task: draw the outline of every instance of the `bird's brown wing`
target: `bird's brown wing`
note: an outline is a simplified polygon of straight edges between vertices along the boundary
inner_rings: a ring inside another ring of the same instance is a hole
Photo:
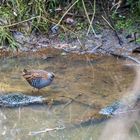
[[[35,70],[31,71],[33,72],[35,77],[39,77],[43,78],[48,79],[48,72],[43,70]]]
[[[29,71],[23,74],[23,76],[26,80],[30,80],[38,78],[43,78],[47,79],[48,78],[48,74],[45,70],[45,73],[44,71],[40,71],[32,70],[33,71]]]

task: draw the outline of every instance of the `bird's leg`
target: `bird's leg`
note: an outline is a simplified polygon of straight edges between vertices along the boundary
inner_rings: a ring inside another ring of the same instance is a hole
[[[33,87],[32,93],[38,92],[39,94],[40,89],[37,89]]]
[[[38,94],[40,90],[38,88]]]
[[[35,89],[33,86],[32,93],[34,93]]]

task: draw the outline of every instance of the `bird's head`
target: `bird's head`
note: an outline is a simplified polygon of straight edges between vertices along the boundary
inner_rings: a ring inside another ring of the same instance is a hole
[[[50,79],[54,79],[55,76],[54,73],[50,72],[49,74],[48,72],[48,78]]]

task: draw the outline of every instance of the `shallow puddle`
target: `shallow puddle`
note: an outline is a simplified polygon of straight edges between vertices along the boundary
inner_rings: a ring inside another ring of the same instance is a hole
[[[37,105],[12,109],[8,108],[1,108],[0,113],[0,132],[1,136],[0,139],[5,139],[16,140],[14,139],[22,140],[26,139],[27,140],[47,140],[45,139],[54,140],[97,140],[101,134],[104,128],[105,122],[93,124],[87,124],[87,126],[82,126],[81,122],[87,120],[91,117],[98,119],[98,113],[100,109],[113,102],[119,99],[124,95],[124,91],[130,87],[135,77],[135,74],[133,69],[127,66],[123,65],[123,61],[110,57],[100,56],[74,55],[64,54],[58,51],[54,56],[54,52],[48,55],[40,53],[36,56],[29,54],[25,56],[21,56],[16,58],[2,59],[1,57],[0,64],[0,88],[1,94],[6,94],[10,92],[12,93],[17,92],[21,92],[28,95],[40,95],[54,99],[62,97],[67,98],[70,103],[66,105],[60,105],[49,107],[45,103],[43,106]],[[31,69],[41,69],[54,72],[56,76],[55,80],[53,82],[50,86],[40,90],[39,92],[35,90],[26,82],[22,76],[22,71],[24,68]],[[63,128],[66,127],[66,129],[49,131],[50,132],[44,132],[36,133],[45,129],[48,128]],[[71,102],[71,98],[76,99]]]

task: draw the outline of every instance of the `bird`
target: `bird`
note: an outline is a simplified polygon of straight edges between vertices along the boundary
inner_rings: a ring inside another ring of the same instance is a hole
[[[38,89],[38,91],[43,88],[49,86],[52,82],[55,76],[54,73],[45,71],[46,70],[30,70],[24,69],[23,72],[22,76],[23,76],[30,85],[34,88]]]

